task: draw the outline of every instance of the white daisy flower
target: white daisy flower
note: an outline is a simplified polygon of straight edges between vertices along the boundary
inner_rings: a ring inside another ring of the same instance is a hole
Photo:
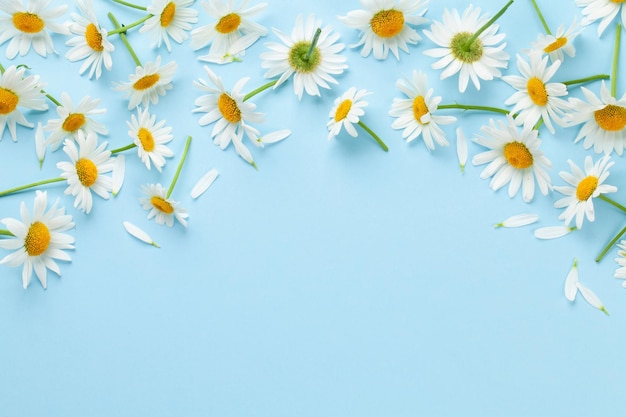
[[[254,43],[262,36],[267,34],[266,28],[250,19],[266,8],[268,3],[262,3],[246,8],[249,0],[244,0],[237,8],[234,0],[214,0],[201,3],[211,18],[215,19],[217,23],[199,27],[191,31],[191,45],[194,50],[200,49],[211,43],[208,54],[198,57],[199,60],[209,61],[218,57],[224,57],[231,54],[231,47],[241,39],[246,38],[246,46],[235,53],[239,56],[244,54],[246,48]]]
[[[428,22],[423,16],[426,11],[424,7],[429,0],[359,0],[366,10],[355,10],[348,12],[347,16],[338,16],[339,20],[348,26],[361,31],[359,42],[349,46],[354,47],[362,46],[361,55],[366,58],[373,51],[374,58],[382,60],[386,59],[389,51],[399,60],[399,49],[409,54],[407,44],[416,44],[422,39],[413,27]]]
[[[180,44],[190,36],[187,33],[198,20],[198,11],[190,7],[196,0],[152,0],[151,5],[147,7],[147,12],[153,15],[144,24],[139,31],[141,34],[147,32],[151,34],[158,49],[163,41],[168,51],[171,51],[171,45],[169,39],[171,38],[176,42]]]
[[[154,218],[156,223],[160,225],[165,224],[169,227],[172,227],[175,219],[186,228],[188,215],[185,209],[179,206],[179,202],[170,199],[166,196],[168,191],[159,183],[155,184],[142,185],[141,188],[146,197],[138,199],[144,210],[149,210],[148,219]]]
[[[552,121],[552,120],[561,126],[565,125],[561,118],[570,107],[567,101],[560,98],[568,94],[566,85],[561,83],[548,83],[560,66],[561,61],[555,61],[548,67],[548,56],[542,57],[538,52],[532,52],[530,56],[530,64],[517,54],[517,67],[521,76],[513,75],[503,76],[502,80],[518,90],[505,101],[505,105],[514,105],[511,113],[517,114],[516,122],[525,126],[534,127],[541,119],[552,134],[556,133]]]
[[[506,43],[501,43],[505,38],[505,34],[497,34],[499,26],[493,23],[480,33],[478,37],[469,44],[475,33],[490,21],[487,14],[480,16],[480,8],[475,8],[470,4],[461,17],[455,8],[450,12],[445,8],[442,22],[434,21],[430,30],[424,30],[425,35],[439,47],[423,51],[426,55],[439,60],[431,65],[433,69],[444,69],[439,78],[444,79],[459,73],[459,92],[465,92],[470,78],[477,90],[481,88],[479,79],[488,80],[501,76],[500,68],[507,68],[509,56],[504,50]]]
[[[309,95],[320,96],[319,87],[330,89],[329,83],[338,84],[333,75],[339,75],[348,67],[345,63],[346,58],[338,54],[344,49],[345,45],[337,42],[340,36],[338,33],[333,33],[330,26],[326,26],[317,32],[323,23],[310,14],[304,22],[302,15],[298,15],[290,37],[277,29],[273,29],[274,33],[279,37],[283,44],[271,42],[265,45],[270,51],[261,53],[262,67],[269,69],[265,74],[266,79],[280,76],[273,88],[277,87],[294,75],[294,91],[300,100],[304,91]],[[315,44],[316,32],[320,34]],[[312,54],[308,54],[313,43]]]
[[[342,126],[353,137],[357,137],[358,133],[352,124],[359,123],[359,118],[365,114],[363,108],[367,106],[368,102],[361,99],[372,93],[364,89],[357,91],[355,87],[352,87],[334,101],[334,106],[329,115],[330,119],[327,124],[329,132],[328,139],[330,140],[335,137],[340,133]]]
[[[164,96],[167,90],[172,89],[172,80],[177,68],[177,63],[172,61],[161,67],[161,57],[158,55],[154,63],[150,62],[143,66],[137,66],[134,74],[129,75],[129,83],[119,83],[113,88],[116,90],[126,92],[126,97],[130,97],[128,107],[130,111],[140,104],[146,108],[150,103],[157,104],[159,96]]]
[[[0,220],[16,238],[0,239],[0,248],[15,251],[0,260],[0,264],[5,264],[12,267],[23,265],[22,274],[23,289],[27,288],[31,280],[33,270],[44,288],[47,288],[47,269],[51,270],[60,276],[61,272],[56,260],[71,261],[70,256],[64,251],[73,249],[74,238],[64,232],[73,228],[72,215],[65,215],[65,209],[57,207],[58,199],[47,211],[47,192],[36,191],[32,215],[28,210],[25,203],[21,203],[20,209],[22,221],[11,218],[5,218]]]
[[[573,44],[574,40],[582,30],[580,25],[575,18],[574,21],[566,31],[564,25],[560,25],[555,35],[551,34],[540,34],[535,42],[531,43],[532,50],[539,52],[543,54],[547,54],[552,62],[563,61],[565,53],[572,58],[575,56],[575,48]]]
[[[583,144],[584,150],[593,147],[595,152],[608,154],[615,151],[618,155],[622,154],[626,141],[626,93],[618,100],[612,96],[603,81],[601,87],[600,98],[584,87],[580,87],[586,101],[576,98],[569,98],[572,111],[568,116],[567,121],[573,125],[583,124],[575,140],[577,142],[584,138]]]
[[[152,163],[159,172],[166,162],[165,158],[173,157],[173,152],[165,145],[173,139],[172,128],[165,126],[166,120],[161,120],[156,123],[156,115],[150,115],[148,108],[142,111],[139,107],[137,110],[137,117],[133,114],[127,124],[129,128],[128,134],[133,140],[138,149],[138,155],[149,170]]]
[[[61,95],[61,106],[58,106],[56,110],[60,118],[49,120],[44,129],[52,132],[47,139],[47,145],[51,146],[53,150],[56,150],[66,138],[75,140],[79,131],[82,131],[85,135],[91,133],[98,135],[105,135],[109,133],[104,125],[98,122],[91,117],[92,116],[106,113],[106,109],[101,108],[97,108],[100,103],[100,99],[93,99],[89,96],[84,96],[75,107],[68,93],[63,92]]]
[[[443,131],[439,126],[456,122],[456,118],[452,116],[440,116],[434,114],[442,100],[440,96],[433,96],[433,88],[427,89],[427,76],[423,72],[414,70],[411,78],[399,79],[396,83],[396,87],[409,98],[394,98],[389,115],[397,119],[392,124],[393,129],[404,129],[401,136],[409,142],[421,135],[426,147],[430,150],[434,150],[436,143],[441,146],[449,146]]]
[[[114,50],[114,46],[107,38],[107,30],[99,25],[91,0],[77,0],[77,5],[82,14],[72,13],[71,17],[75,21],[70,25],[70,30],[75,36],[64,43],[71,48],[65,55],[68,60],[73,62],[85,60],[79,70],[81,75],[89,69],[89,77],[90,79],[95,75],[96,80],[101,77],[103,64],[109,72],[112,67],[112,59],[111,54]]]
[[[62,5],[55,7],[49,7],[52,0],[28,0],[25,6],[21,0],[2,0],[0,4],[0,11],[6,13],[6,17],[0,15],[0,45],[10,40],[6,50],[6,58],[13,59],[18,53],[22,56],[26,55],[32,46],[36,53],[44,57],[49,53],[56,53],[51,37],[48,32],[70,35],[69,23],[56,23],[51,20],[61,17],[67,10],[68,5]]]
[[[610,155],[606,155],[595,163],[590,156],[586,157],[584,163],[584,171],[570,160],[567,160],[571,170],[571,173],[563,171],[558,174],[569,186],[554,186],[554,190],[567,196],[555,202],[554,208],[565,208],[564,212],[559,216],[559,220],[565,220],[565,224],[569,225],[575,217],[576,221],[576,228],[581,229],[585,215],[589,221],[593,222],[595,219],[593,199],[598,197],[602,194],[617,192],[617,187],[610,185],[604,183],[609,175],[608,169],[615,163],[610,160]]]
[[[47,110],[48,106],[45,100],[45,95],[41,92],[44,85],[40,81],[39,76],[35,75],[25,76],[25,68],[12,65],[7,68],[0,76],[0,141],[4,133],[5,127],[8,127],[14,142],[17,141],[16,124],[32,128],[34,125],[28,122],[18,107],[35,110]]]
[[[499,121],[497,127],[492,118],[489,126],[483,126],[480,131],[487,136],[477,135],[473,142],[490,149],[477,155],[471,160],[474,165],[488,164],[479,176],[483,179],[491,177],[490,188],[497,190],[509,183],[508,195],[511,197],[515,196],[521,187],[524,202],[529,202],[534,198],[535,180],[543,196],[547,194],[551,187],[551,181],[546,169],[551,168],[551,163],[539,148],[541,142],[538,138],[538,132],[530,127],[524,127],[520,133],[512,117],[507,114],[507,123]]]
[[[98,145],[97,135],[91,133],[85,134],[79,130],[75,142],[69,139],[65,139],[63,150],[70,158],[70,162],[64,161],[57,163],[57,168],[62,169],[61,177],[67,179],[69,185],[64,194],[75,196],[74,207],[88,214],[91,210],[93,202],[91,192],[92,191],[104,199],[108,199],[112,188],[112,181],[110,177],[102,175],[113,170],[114,164],[110,151],[106,150],[107,142]]]
[[[617,16],[621,8],[621,16],[624,27],[626,25],[626,8],[623,0],[576,0],[575,2],[578,7],[585,7],[582,11],[583,17],[581,24],[584,26],[591,24],[597,20],[601,20],[597,32],[599,37],[613,20]]]
[[[621,240],[617,245],[619,249],[618,256],[615,260],[619,266],[614,273],[614,277],[618,279],[626,280],[626,245],[626,240]],[[621,284],[626,288],[626,281]]]

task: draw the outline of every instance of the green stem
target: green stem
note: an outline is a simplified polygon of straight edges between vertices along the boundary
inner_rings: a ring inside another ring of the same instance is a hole
[[[536,0],[531,0],[534,8],[547,34],[548,35],[552,35],[552,33],[549,28],[546,21],[545,20],[543,15],[536,2]]]
[[[142,66],[142,65],[139,59],[128,41],[126,36],[124,32],[120,32],[120,34],[119,35],[137,66]],[[119,23],[112,13],[108,13],[108,16],[113,23],[116,29],[122,28],[121,27]]]
[[[149,14],[138,20],[127,25],[123,25],[111,31],[107,32],[107,36],[112,36],[110,35],[126,33],[128,30],[141,24],[150,18],[154,16],[155,15]]]
[[[305,62],[309,60],[312,54],[315,49],[322,31],[321,28],[317,28],[310,46],[308,51],[304,58]]]
[[[147,7],[141,6],[131,3],[121,0],[111,0],[114,2],[124,5],[128,7],[137,9],[145,11],[147,10]]]
[[[388,148],[386,144],[382,141],[378,135],[369,128],[366,124],[359,120],[357,124],[361,127],[368,133],[372,136],[385,152],[387,152]]]
[[[509,0],[507,4],[486,23],[473,34],[471,38],[469,38],[465,44],[468,47],[473,44],[480,35],[498,19],[504,14],[509,7],[513,4],[514,0]]]
[[[626,213],[626,207],[618,203],[612,199],[602,194],[601,194],[597,197],[600,199],[616,207]]]
[[[131,144],[118,148],[111,150],[111,154],[116,154],[136,147],[138,146],[134,143],[131,143]]]
[[[595,260],[596,262],[600,262],[613,245],[619,240],[624,233],[626,233],[626,227],[624,227],[605,247],[598,256]]]
[[[436,109],[452,109],[473,110],[486,111],[498,113],[503,114],[510,114],[510,111],[505,109],[495,107],[483,106],[474,105],[452,104],[447,104],[445,105],[439,105]]]
[[[567,86],[576,84],[580,84],[594,81],[598,80],[609,79],[611,78],[611,76],[607,74],[600,74],[596,75],[583,78],[570,80],[561,83]]]
[[[244,102],[267,89],[274,86],[278,81],[278,79],[276,79],[265,84],[249,93],[244,96],[243,100]]]
[[[616,29],[616,36],[615,41],[613,61],[612,65],[611,88],[611,95],[616,98],[617,92],[617,80],[619,57],[619,52],[621,40],[621,25],[622,24],[618,23]]]
[[[0,230],[0,236],[15,236],[14,234],[7,230],[1,229]]]
[[[0,192],[0,197],[1,197],[17,192],[27,189],[35,187],[52,183],[61,182],[67,179],[60,177],[58,178],[44,180],[18,187],[13,188]]]
[[[172,181],[166,195],[166,198],[169,198],[174,188],[179,176],[181,170],[187,155],[190,144],[192,137],[188,136],[182,156]]]

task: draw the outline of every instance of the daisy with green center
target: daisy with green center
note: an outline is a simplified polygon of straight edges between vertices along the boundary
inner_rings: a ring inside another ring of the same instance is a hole
[[[541,193],[546,196],[551,187],[551,181],[547,170],[551,167],[551,163],[539,148],[541,143],[538,137],[538,132],[529,126],[524,127],[520,133],[511,115],[507,115],[507,124],[499,120],[498,125],[491,119],[489,126],[482,126],[481,131],[485,136],[476,135],[474,142],[489,149],[489,150],[476,155],[471,162],[475,165],[481,165],[488,164],[479,176],[483,179],[491,177],[490,186],[493,190],[497,190],[509,183],[508,196],[514,197],[521,187],[523,200],[528,203],[533,200],[536,181]]]
[[[7,229],[0,234],[13,237],[0,239],[0,248],[14,251],[0,260],[0,263],[14,268],[23,264],[22,275],[23,288],[26,289],[31,281],[33,271],[45,289],[47,286],[47,269],[51,270],[60,276],[61,272],[57,262],[58,260],[70,262],[72,258],[64,251],[74,249],[74,237],[64,233],[74,227],[71,215],[67,215],[63,208],[57,207],[59,199],[48,209],[47,193],[37,190],[32,215],[28,210],[25,203],[21,202],[20,211],[22,219],[6,218],[0,220]]]
[[[387,58],[389,50],[399,61],[399,50],[409,53],[408,45],[417,43],[422,39],[413,27],[429,22],[423,16],[426,11],[424,7],[429,0],[359,0],[366,10],[355,10],[348,12],[347,16],[339,16],[339,20],[346,25],[361,31],[359,42],[350,46],[355,47],[363,46],[360,54],[365,58],[372,53],[376,59],[383,60]]]
[[[424,30],[425,35],[439,47],[424,51],[425,55],[439,59],[432,65],[432,69],[444,69],[440,78],[445,79],[459,73],[459,92],[465,92],[470,78],[477,90],[481,88],[479,79],[488,80],[501,76],[500,68],[507,68],[509,56],[504,50],[506,43],[500,43],[505,39],[505,34],[497,34],[499,26],[494,23],[514,1],[510,0],[495,16],[489,19],[487,15],[480,16],[480,9],[470,5],[461,16],[455,8],[450,12],[445,8],[442,22],[434,21],[430,30]]]
[[[141,160],[149,170],[152,164],[160,173],[166,162],[165,158],[169,158],[173,156],[172,150],[165,145],[173,140],[172,127],[165,126],[166,122],[165,120],[156,121],[156,115],[150,115],[148,109],[137,108],[137,117],[132,114],[130,122],[126,121],[129,128],[128,134],[133,140],[138,150],[138,154]]]
[[[625,0],[576,0],[575,2],[578,7],[584,7],[582,13],[584,17],[581,23],[584,26],[589,25],[600,19],[600,23],[597,30],[598,36],[601,36],[604,31],[617,15],[621,12],[621,17],[623,25],[626,25],[626,7],[624,7]]]
[[[152,15],[143,25],[139,31],[141,33],[149,33],[153,38],[154,43],[158,49],[163,42],[169,52],[171,49],[170,38],[180,44],[189,37],[188,32],[197,21],[198,11],[190,7],[196,0],[152,0],[152,4],[147,7],[147,12]]]
[[[398,130],[403,128],[402,137],[409,143],[421,135],[427,149],[431,151],[435,149],[435,142],[441,146],[449,146],[444,133],[440,126],[455,123],[456,117],[435,115],[441,100],[441,96],[433,96],[433,89],[427,87],[427,78],[424,72],[414,70],[411,78],[399,79],[396,83],[396,87],[408,98],[394,98],[389,115],[397,119],[392,124],[392,128]]]

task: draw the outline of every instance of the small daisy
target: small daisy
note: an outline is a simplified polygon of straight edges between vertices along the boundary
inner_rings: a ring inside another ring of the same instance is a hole
[[[99,25],[91,0],[77,0],[77,4],[81,14],[72,13],[71,17],[74,21],[70,27],[70,31],[76,36],[66,41],[66,46],[72,47],[64,56],[71,62],[85,60],[79,70],[79,74],[82,74],[89,69],[89,77],[90,79],[95,75],[96,80],[101,77],[103,64],[109,72],[112,67],[112,59],[111,54],[114,50],[114,46],[107,38],[107,31]]]
[[[593,199],[598,197],[602,194],[616,192],[618,187],[610,185],[604,184],[609,175],[608,169],[615,163],[610,160],[610,155],[606,155],[594,164],[590,156],[586,157],[584,163],[584,171],[570,160],[567,160],[572,173],[562,171],[558,174],[569,186],[554,186],[555,190],[567,196],[555,202],[555,208],[565,208],[564,212],[559,216],[559,220],[565,220],[566,226],[570,224],[575,216],[576,220],[576,228],[581,229],[585,215],[589,221],[593,222],[595,219]]]
[[[22,274],[23,289],[27,288],[31,280],[33,270],[44,288],[47,288],[47,269],[51,270],[60,276],[61,272],[55,260],[71,261],[70,256],[64,251],[73,249],[74,238],[64,232],[73,228],[72,215],[65,215],[65,209],[57,207],[58,200],[46,211],[48,205],[46,192],[36,191],[32,215],[28,210],[25,203],[21,203],[20,209],[22,221],[11,218],[5,218],[0,220],[16,238],[0,239],[0,248],[15,251],[0,260],[0,264],[5,264],[12,267],[23,265]]]
[[[399,61],[399,49],[407,53],[409,52],[407,45],[417,43],[422,39],[413,27],[425,23],[429,20],[422,17],[427,10],[422,8],[427,4],[429,0],[383,0],[379,1],[365,0],[360,0],[361,4],[368,10],[355,10],[348,12],[347,16],[340,16],[339,20],[348,26],[361,31],[359,42],[350,47],[358,47],[362,45],[361,55],[366,58],[373,50],[374,58],[382,60],[386,59],[390,50]]]
[[[45,96],[41,91],[44,85],[40,81],[39,76],[35,75],[24,76],[26,68],[22,67],[18,68],[12,65],[7,68],[4,73],[0,75],[0,141],[7,126],[12,136],[13,141],[17,141],[16,124],[32,128],[34,125],[28,122],[17,106],[34,110],[47,110],[48,106],[45,100]]]
[[[172,227],[175,219],[181,224],[186,227],[187,223],[186,219],[189,217],[185,209],[179,206],[179,202],[170,199],[166,197],[168,191],[159,183],[155,184],[142,185],[141,188],[146,197],[138,199],[144,210],[149,210],[148,219],[154,218],[156,223],[160,225],[165,224],[169,227]]]
[[[618,253],[619,257],[615,258],[615,260],[619,266],[614,273],[614,277],[618,279],[626,280],[626,245],[626,240],[622,240],[617,245],[619,249],[620,249]],[[621,284],[626,288],[626,281]]]
[[[107,110],[96,108],[100,103],[100,99],[93,99],[89,96],[85,96],[75,107],[68,93],[63,92],[61,95],[61,106],[57,106],[57,113],[60,118],[49,120],[44,129],[52,132],[49,136],[46,144],[51,146],[54,151],[58,148],[65,138],[69,138],[75,140],[80,130],[86,135],[90,133],[101,135],[105,135],[109,133],[104,125],[94,120],[91,116],[95,115],[104,114]]]
[[[621,8],[621,16],[623,24],[626,26],[626,7],[624,7],[624,0],[576,0],[575,2],[578,7],[584,7],[582,13],[584,17],[581,22],[584,27],[598,20],[601,20],[597,32],[599,37],[618,14]]]
[[[441,101],[441,96],[433,96],[433,89],[427,89],[427,77],[423,72],[414,70],[411,79],[399,79],[396,83],[396,87],[409,98],[394,98],[389,115],[397,119],[392,124],[392,128],[397,130],[403,129],[402,136],[409,143],[421,135],[428,150],[434,150],[435,142],[441,146],[449,146],[444,133],[439,126],[456,122],[456,117],[433,115]]]
[[[271,42],[265,45],[270,51],[261,53],[262,67],[268,69],[265,75],[266,79],[281,75],[274,86],[274,89],[294,75],[294,91],[300,100],[304,91],[309,95],[320,96],[319,87],[330,89],[329,83],[338,84],[333,75],[341,74],[348,67],[345,63],[346,58],[338,54],[344,49],[345,45],[341,43],[336,43],[340,36],[338,33],[333,33],[330,26],[324,26],[316,39],[316,31],[323,23],[310,14],[304,23],[302,15],[298,15],[291,36],[289,36],[274,28],[274,32],[284,44]]]
[[[364,89],[357,91],[355,87],[352,87],[341,96],[334,101],[334,106],[329,115],[330,119],[327,125],[329,132],[328,139],[330,140],[338,135],[343,127],[352,137],[357,137],[358,133],[352,124],[359,122],[359,118],[365,114],[363,108],[367,106],[368,102],[361,99],[372,93]]]
[[[127,97],[130,97],[128,107],[130,111],[140,104],[146,108],[150,103],[157,104],[159,96],[164,96],[167,90],[174,88],[171,82],[177,69],[177,63],[172,61],[161,67],[161,57],[158,55],[154,63],[150,62],[143,66],[137,66],[135,73],[130,75],[128,83],[118,83],[113,89],[125,92]]]
[[[0,45],[11,39],[6,50],[6,57],[11,60],[18,55],[23,56],[27,54],[32,46],[36,53],[44,57],[49,53],[56,53],[51,36],[47,31],[64,35],[70,35],[69,23],[56,23],[51,20],[61,17],[67,10],[67,5],[49,8],[51,0],[28,0],[26,6],[19,0],[3,0],[0,4],[0,10],[8,15],[0,17]]]
[[[567,30],[565,30],[564,25],[559,26],[556,35],[548,34],[540,34],[537,40],[531,44],[532,50],[547,54],[550,58],[551,62],[562,61],[564,60],[564,53],[573,58],[575,55],[575,48],[573,44],[574,40],[582,30],[580,25],[575,18],[573,22]]]
[[[475,33],[481,29],[490,20],[487,14],[480,16],[480,8],[475,8],[470,4],[461,17],[455,8],[450,12],[445,8],[443,15],[443,22],[434,21],[430,29],[423,32],[439,47],[423,51],[428,56],[440,59],[432,65],[433,69],[444,69],[439,78],[445,79],[459,72],[459,91],[464,92],[467,87],[470,77],[476,89],[480,89],[479,79],[488,80],[501,76],[500,68],[507,68],[509,56],[504,50],[506,43],[500,43],[505,39],[505,34],[497,34],[499,26],[493,23],[480,33],[478,37],[469,44]]]
[[[76,196],[74,206],[88,214],[92,207],[92,191],[104,199],[108,199],[112,188],[112,182],[110,177],[102,175],[113,170],[114,162],[111,156],[111,152],[105,149],[107,145],[106,141],[98,146],[97,135],[90,133],[86,135],[80,130],[76,138],[76,144],[73,140],[65,139],[63,150],[70,158],[70,162],[64,161],[57,163],[57,168],[62,169],[61,177],[67,179],[69,185],[64,194]]]
[[[138,153],[140,158],[149,170],[152,163],[159,172],[166,162],[165,158],[173,157],[173,152],[165,144],[169,143],[174,137],[171,133],[173,129],[165,126],[166,120],[161,120],[156,123],[156,115],[150,115],[148,108],[142,111],[140,107],[137,110],[137,117],[133,114],[127,124],[129,128],[128,134],[133,140],[138,149]]]
[[[147,7],[147,12],[153,15],[144,24],[139,31],[141,33],[149,32],[154,39],[154,43],[158,49],[163,41],[168,51],[171,51],[171,46],[169,38],[180,44],[190,36],[185,32],[191,30],[191,25],[198,21],[198,11],[190,7],[196,0],[153,0],[151,5]]]
[[[520,133],[511,115],[507,115],[507,124],[499,120],[497,127],[492,118],[489,126],[484,126],[480,129],[486,136],[477,136],[473,142],[490,149],[475,156],[472,161],[474,165],[488,164],[479,176],[483,179],[491,177],[490,188],[497,190],[509,183],[508,193],[510,197],[515,196],[521,187],[524,202],[529,202],[534,198],[535,180],[542,194],[546,196],[551,186],[551,181],[546,169],[551,168],[551,163],[539,148],[541,142],[538,138],[538,132],[530,127],[524,127]]]
[[[206,2],[201,4],[209,16],[217,21],[215,24],[207,25],[194,29],[191,33],[191,45],[194,50],[200,49],[211,43],[208,54],[197,58],[201,60],[207,60],[216,57],[222,57],[227,55],[233,44],[243,37],[247,37],[248,41],[246,47],[251,45],[262,36],[267,34],[267,28],[249,19],[268,7],[266,3],[262,3],[246,8],[248,1],[244,0],[239,7],[235,7],[235,0],[214,0]],[[245,48],[238,53],[243,55]]]
[[[517,90],[514,94],[505,101],[505,105],[514,105],[511,113],[517,113],[516,123],[531,127],[535,126],[540,119],[544,122],[549,131],[554,135],[555,131],[552,120],[563,127],[562,117],[569,108],[568,102],[560,98],[568,94],[566,85],[561,83],[548,83],[560,66],[561,61],[554,62],[548,67],[548,56],[542,57],[538,52],[531,52],[530,57],[530,64],[517,54],[517,66],[521,76],[510,75],[501,77],[503,80]]]
[[[608,154],[614,151],[621,156],[626,140],[626,93],[618,100],[612,96],[603,81],[600,93],[600,98],[596,97],[591,91],[582,86],[581,89],[587,101],[576,98],[569,98],[572,111],[568,116],[568,121],[573,125],[583,124],[575,140],[577,142],[584,138],[583,144],[584,150],[593,147],[595,152]]]

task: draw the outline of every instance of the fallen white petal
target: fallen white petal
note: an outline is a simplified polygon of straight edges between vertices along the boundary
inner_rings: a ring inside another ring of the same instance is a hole
[[[41,122],[37,122],[37,128],[35,134],[35,139],[36,153],[39,163],[40,169],[41,169],[45,157],[46,149],[46,143],[43,127]]]
[[[549,226],[540,228],[534,230],[534,236],[539,239],[553,239],[562,237],[567,235],[576,229],[575,227],[565,226]]]
[[[522,214],[514,215],[509,217],[501,222],[494,225],[496,227],[510,227],[508,228],[525,226],[534,223],[538,221],[538,215],[529,213],[524,213]]]
[[[468,147],[467,140],[461,128],[459,126],[456,130],[457,139],[456,142],[456,147],[457,155],[461,171],[463,174],[467,162],[468,156]]]
[[[212,184],[219,175],[218,171],[216,169],[212,169],[209,171],[200,178],[194,186],[191,191],[191,197],[195,199],[204,193]]]
[[[579,274],[578,272],[577,259],[575,259],[573,265],[568,274],[565,281],[565,285],[564,289],[566,298],[570,301],[574,301],[576,294],[578,290],[577,287]]]
[[[578,290],[580,291],[584,299],[592,306],[602,311],[606,314],[609,314],[602,303],[594,292],[580,283],[578,281],[577,286]]]
[[[146,243],[156,247],[161,247],[155,243],[149,235],[144,231],[128,221],[124,221],[123,224],[124,227],[127,232],[134,237]]]
[[[125,159],[124,155],[118,155],[114,160],[114,165],[112,173],[112,193],[115,197],[119,192],[123,184],[125,175]]]

